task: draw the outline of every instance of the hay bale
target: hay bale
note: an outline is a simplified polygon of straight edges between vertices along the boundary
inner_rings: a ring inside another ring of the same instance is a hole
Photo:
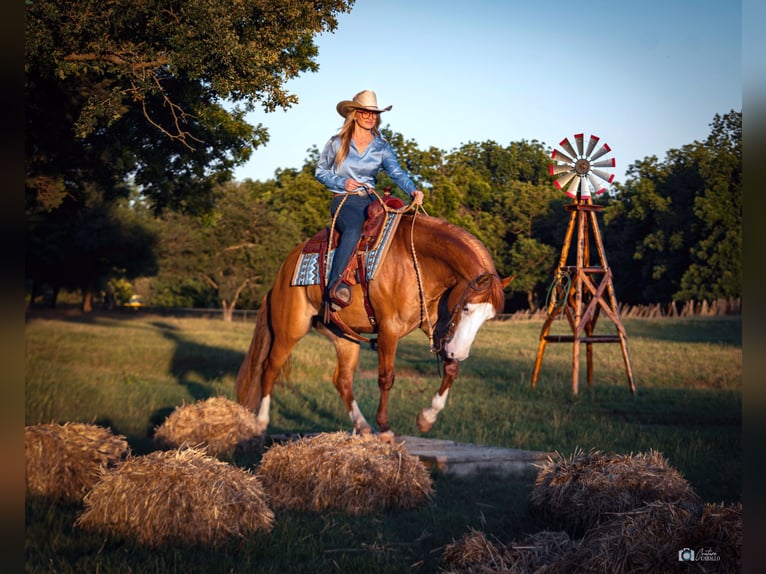
[[[691,486],[678,471],[671,467],[661,454],[653,450],[635,455],[605,454],[598,451],[586,453],[578,449],[570,458],[557,453],[541,466],[530,497],[533,504],[551,519],[575,530],[590,528],[598,524],[601,517],[606,513],[625,512],[655,501],[700,503],[700,499]]]
[[[394,508],[405,509],[414,507],[430,499],[433,489],[431,476],[421,460],[408,452],[403,444],[387,444],[372,436],[351,435],[343,432],[325,433],[272,447],[265,452],[257,472],[274,507],[306,511],[338,510],[353,515],[361,515]]]
[[[46,496],[56,500],[67,502],[80,502],[85,494],[99,478],[101,470],[114,464],[131,452],[124,436],[113,434],[111,430],[97,425],[67,422],[63,424],[40,424],[25,427],[25,441],[26,493],[33,495]]]
[[[497,542],[493,543],[481,532],[472,529],[458,541],[446,545],[443,555],[443,564],[449,567],[447,572],[458,574],[475,574],[493,572],[499,572],[512,574],[553,573],[557,571],[552,566],[573,551],[577,545],[565,532],[542,531],[528,536],[519,542],[514,542],[507,546]]]
[[[707,558],[718,557],[715,561],[700,560],[696,563],[705,571],[726,572],[741,572],[742,504],[733,505],[654,502],[643,507],[614,515],[597,527],[589,531],[576,551],[563,558],[555,566],[562,572],[612,572],[616,574],[626,572],[689,572],[689,564],[679,561],[679,552],[686,548],[693,549],[699,559],[704,552]]]
[[[461,573],[470,574],[483,571],[499,571],[506,566],[503,555],[503,548],[501,544],[490,541],[483,532],[472,529],[458,540],[446,545],[443,552],[442,564],[447,567],[446,571],[453,574]]]
[[[243,406],[222,397],[214,397],[203,401],[177,407],[159,427],[155,429],[154,442],[157,449],[170,450],[181,447],[203,448],[209,455],[229,459],[237,455],[251,455],[261,451],[263,438],[258,435],[255,415]]]
[[[85,509],[75,523],[83,529],[132,538],[140,544],[153,547],[169,544],[190,544],[201,543],[215,546],[234,537],[243,537],[258,530],[270,530],[273,524],[274,514],[268,506],[260,481],[252,473],[208,456],[202,449],[190,449],[156,451],[144,456],[130,457],[113,469],[103,472],[101,479],[85,497]]]
[[[513,543],[506,549],[512,565],[512,572],[535,574],[552,574],[564,571],[557,568],[556,564],[563,558],[571,554],[578,547],[578,542],[571,539],[567,533],[562,531],[542,531],[528,536],[518,543]]]

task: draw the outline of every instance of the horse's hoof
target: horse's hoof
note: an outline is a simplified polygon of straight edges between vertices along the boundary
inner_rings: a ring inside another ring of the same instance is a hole
[[[378,437],[381,442],[392,445],[395,443],[395,435],[393,431],[387,430],[379,433]]]
[[[418,415],[416,420],[417,428],[422,432],[426,432],[430,431],[433,425],[433,421],[429,421],[425,416],[422,410]]]

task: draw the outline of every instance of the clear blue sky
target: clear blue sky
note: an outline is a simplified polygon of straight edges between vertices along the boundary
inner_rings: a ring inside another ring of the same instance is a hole
[[[578,2],[555,0],[357,0],[350,14],[341,14],[337,31],[317,36],[319,72],[302,75],[286,85],[301,101],[286,111],[250,113],[248,121],[268,127],[271,142],[255,150],[249,162],[234,173],[237,180],[273,178],[277,168],[301,168],[311,145],[321,148],[343,123],[334,106],[363,89],[376,90],[380,106],[394,105],[383,117],[383,123],[424,149],[432,146],[449,151],[469,142],[493,140],[502,145],[521,140],[537,140],[550,149],[574,133],[596,134],[614,150],[616,181],[623,181],[627,166],[652,154],[663,160],[667,151],[707,137],[714,115],[742,109],[742,9],[738,0],[645,0],[641,2],[586,0]]]

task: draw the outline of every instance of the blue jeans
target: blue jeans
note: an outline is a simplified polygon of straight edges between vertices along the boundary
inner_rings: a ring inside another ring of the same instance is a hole
[[[368,195],[362,196],[350,195],[343,204],[336,221],[336,229],[340,234],[339,242],[334,254],[327,286],[332,286],[345,269],[350,259],[355,252],[366,216],[366,209],[374,199]],[[333,198],[331,209],[331,214],[334,216],[344,196],[338,195]]]

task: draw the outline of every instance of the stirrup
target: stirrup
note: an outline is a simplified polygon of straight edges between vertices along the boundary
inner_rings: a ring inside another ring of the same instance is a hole
[[[328,291],[327,297],[332,307],[338,307],[332,310],[337,310],[348,306],[351,302],[352,297],[351,293],[351,289],[342,279],[338,279],[333,284]]]

